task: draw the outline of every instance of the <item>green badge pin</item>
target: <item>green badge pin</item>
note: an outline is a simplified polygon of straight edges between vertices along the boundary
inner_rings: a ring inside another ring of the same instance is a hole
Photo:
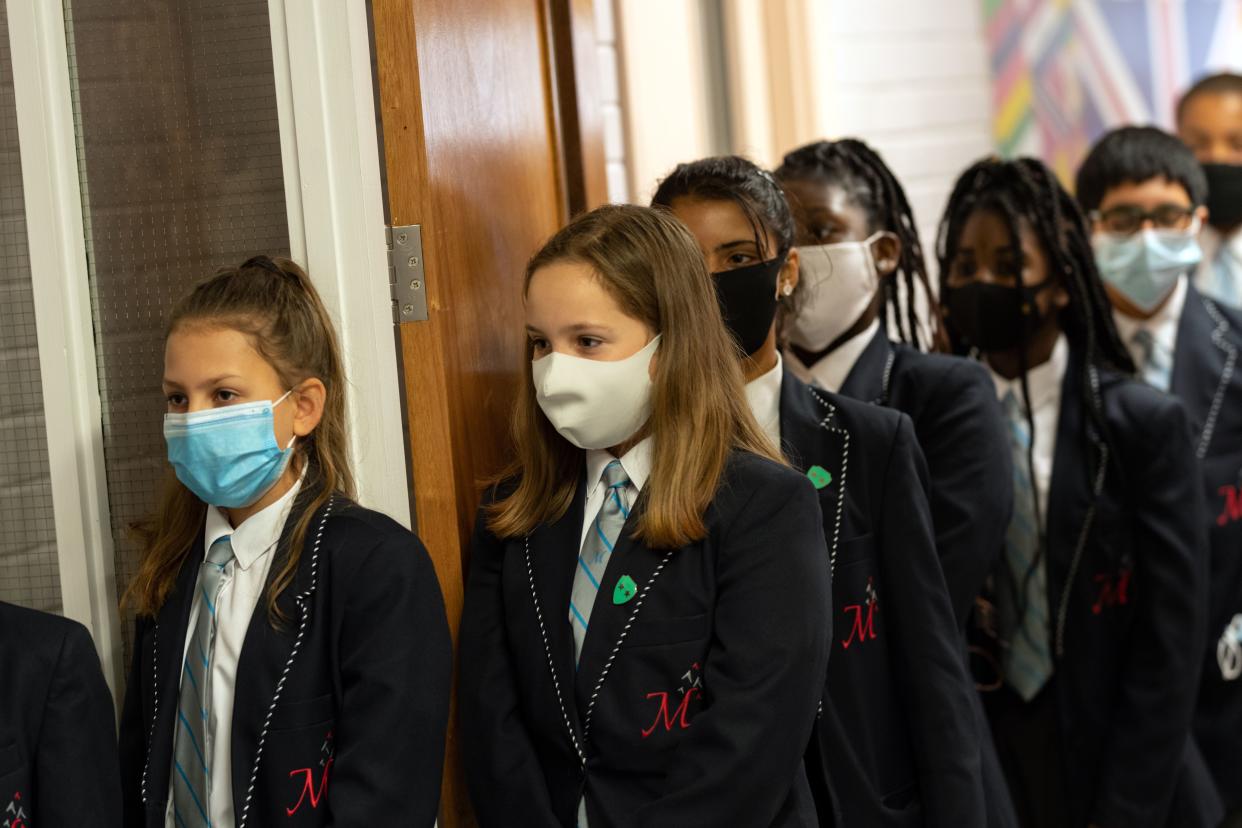
[[[613,599],[614,605],[620,605],[629,602],[638,592],[637,586],[633,579],[628,575],[623,575],[618,581],[614,589]]]
[[[806,475],[811,481],[816,489],[822,489],[831,484],[833,478],[831,473],[820,465],[814,465],[807,471]]]

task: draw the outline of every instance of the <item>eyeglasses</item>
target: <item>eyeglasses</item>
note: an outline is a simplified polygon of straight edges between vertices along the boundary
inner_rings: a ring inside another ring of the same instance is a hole
[[[1107,232],[1123,235],[1131,235],[1139,231],[1148,220],[1155,228],[1167,230],[1185,230],[1191,228],[1196,208],[1173,204],[1162,204],[1150,211],[1131,205],[1119,205],[1104,211],[1091,211],[1090,218],[1094,221],[1100,223]]]

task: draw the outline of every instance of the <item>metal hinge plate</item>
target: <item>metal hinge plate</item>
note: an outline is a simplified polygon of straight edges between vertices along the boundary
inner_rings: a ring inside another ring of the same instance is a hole
[[[385,227],[385,236],[388,252],[388,265],[390,288],[393,304],[394,324],[417,321],[426,321],[428,317],[423,253],[420,224],[401,226]]]

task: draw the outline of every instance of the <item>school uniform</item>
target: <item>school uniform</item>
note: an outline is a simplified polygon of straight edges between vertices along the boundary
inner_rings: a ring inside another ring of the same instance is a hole
[[[656,549],[633,537],[635,521],[646,509],[643,487],[652,462],[650,438],[629,451],[616,465],[629,481],[604,485],[614,460],[604,452],[587,452],[582,481],[566,514],[523,537],[498,538],[486,526],[486,503],[476,524],[460,637],[459,711],[466,778],[480,825],[602,828],[704,825],[815,826],[816,816],[802,760],[823,685],[831,627],[829,568],[815,488],[801,473],[746,452],[733,452],[705,517],[707,537],[677,549]],[[594,515],[588,507],[602,503],[608,491],[618,491],[627,516],[597,582],[598,593],[585,624],[576,630],[583,558]]]
[[[138,618],[121,731],[126,826],[151,827],[213,823],[242,826],[433,825],[438,806],[451,671],[451,647],[441,594],[430,560],[417,538],[388,518],[335,496],[313,516],[292,582],[276,602],[286,621],[274,628],[266,606],[267,589],[288,560],[290,533],[314,495],[299,488],[233,530],[214,506],[180,570],[172,590],[155,618]],[[206,555],[227,535],[235,553],[212,609],[218,622],[211,657],[210,718],[200,756],[211,774],[210,794],[199,813],[181,814],[172,807],[175,734],[182,728],[179,693],[184,658],[190,660],[189,628],[206,598],[198,584]]]
[[[1197,740],[1228,810],[1242,809],[1242,681],[1242,544],[1242,379],[1237,360],[1242,347],[1242,313],[1206,298],[1183,276],[1166,304],[1149,320],[1137,320],[1115,313],[1119,332],[1133,354],[1142,376],[1153,386],[1172,393],[1184,405],[1192,423],[1208,508],[1205,518],[1210,546],[1210,571],[1206,645],[1194,727]]]
[[[0,602],[0,825],[65,828],[89,825],[109,828],[122,824],[114,706],[91,637],[81,623]]]
[[[750,383],[747,390],[758,420],[771,428],[790,461],[817,483],[833,581],[834,634],[822,711],[806,758],[822,826],[985,826],[986,822],[973,684],[963,662],[961,642],[934,546],[925,467],[909,417],[896,411],[875,407],[807,386],[778,365],[771,373]]]
[[[910,416],[927,467],[929,500],[935,544],[950,601],[962,638],[985,580],[999,559],[1013,504],[1012,474],[1005,430],[986,369],[969,359],[923,353],[909,346],[891,341],[877,319],[870,327],[844,343],[811,367],[788,354],[791,371],[804,381],[849,398],[894,409]],[[972,697],[975,730],[980,733],[982,772],[988,825],[1000,828],[1017,825],[1003,775],[987,734],[988,727],[981,703]]]
[[[1004,687],[985,696],[993,730],[1024,826],[1211,826],[1221,815],[1189,732],[1204,630],[1206,582],[1202,504],[1188,418],[1181,404],[1126,376],[1087,366],[1062,336],[1049,361],[1027,372],[1035,430],[1028,434],[1035,487],[1017,495],[1039,503],[1044,536],[1042,555],[1030,565],[1032,582],[1022,628],[1004,634],[1010,639]],[[1012,409],[1010,428],[1022,429],[1027,417],[1016,382],[996,377],[997,393]],[[1104,423],[1089,423],[1082,403],[1087,385],[1102,399]],[[1010,550],[996,581],[1018,580]]]
[[[967,359],[927,353],[890,340],[878,320],[812,366],[802,365],[794,355],[788,355],[791,369],[801,380],[847,397],[892,408],[909,415],[929,472],[929,494],[936,547],[958,625],[964,630],[984,581],[1000,556],[1012,506],[1012,477],[1003,422],[985,368]]]

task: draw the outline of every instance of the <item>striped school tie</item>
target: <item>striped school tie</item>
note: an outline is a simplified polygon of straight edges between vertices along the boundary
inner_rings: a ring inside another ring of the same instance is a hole
[[[1014,510],[1006,535],[1006,562],[1014,589],[1000,589],[997,604],[1001,615],[1001,629],[1010,644],[1004,653],[1003,667],[1006,680],[1026,702],[1033,699],[1051,676],[1053,667],[1049,643],[1049,613],[1047,595],[1046,565],[1040,562],[1027,582],[1027,575],[1036,559],[1040,546],[1040,537],[1029,465],[1029,453],[1032,437],[1022,404],[1011,390],[1004,399],[1003,406],[1009,426],[1014,478]]]
[[[599,511],[582,545],[571,593],[570,610],[570,621],[573,631],[576,660],[580,655],[591,614],[611,554],[628,515],[628,510],[624,504],[624,492],[630,481],[619,460],[613,460],[604,468],[603,481],[607,490]]]
[[[1157,341],[1148,329],[1139,329],[1132,338],[1134,348],[1140,356],[1138,367],[1144,380],[1156,389],[1168,393],[1171,384],[1172,356],[1162,344]]]
[[[208,795],[210,780],[205,732],[210,713],[210,683],[212,651],[217,624],[216,605],[223,582],[227,565],[234,558],[229,535],[214,542],[201,566],[197,583],[200,605],[184,660],[178,700],[178,721],[174,739],[174,771],[173,800],[175,821],[178,828],[195,828],[211,825]]]

